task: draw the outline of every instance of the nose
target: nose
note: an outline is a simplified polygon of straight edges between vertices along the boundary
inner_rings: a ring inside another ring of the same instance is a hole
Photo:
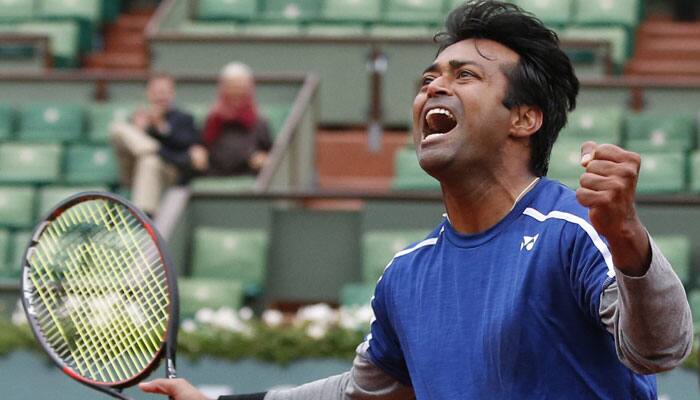
[[[428,85],[427,89],[427,93],[429,98],[440,96],[446,96],[451,94],[446,84],[446,80],[442,76],[438,76],[438,77],[431,81]]]

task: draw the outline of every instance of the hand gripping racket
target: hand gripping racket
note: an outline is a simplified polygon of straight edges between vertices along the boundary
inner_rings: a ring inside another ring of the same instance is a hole
[[[178,301],[175,272],[162,240],[147,217],[127,201],[115,195],[99,192],[85,192],[68,198],[55,207],[35,229],[22,261],[22,303],[33,333],[53,361],[68,375],[81,383],[118,398],[128,400],[120,391],[143,379],[157,367],[162,356],[167,360],[166,377],[175,378],[175,352],[178,321]]]

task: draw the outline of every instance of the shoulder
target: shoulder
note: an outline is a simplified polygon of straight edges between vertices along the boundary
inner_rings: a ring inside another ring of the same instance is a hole
[[[547,224],[566,225],[570,228],[577,229],[588,229],[590,226],[590,221],[588,215],[588,209],[580,204],[577,199],[574,191],[558,182],[544,178],[541,184],[545,185],[537,197],[523,211],[524,215],[539,222]]]

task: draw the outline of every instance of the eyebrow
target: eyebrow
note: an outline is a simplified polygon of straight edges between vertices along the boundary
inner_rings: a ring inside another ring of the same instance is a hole
[[[466,65],[473,65],[479,68],[484,69],[483,65],[475,61],[467,60],[459,60],[453,59],[448,62],[449,66],[454,70],[458,69]],[[430,72],[435,72],[439,71],[440,67],[437,62],[432,64],[423,71],[423,74]]]

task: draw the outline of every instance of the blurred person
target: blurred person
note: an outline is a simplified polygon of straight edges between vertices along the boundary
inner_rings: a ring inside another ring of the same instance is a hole
[[[556,34],[515,4],[498,1],[478,0],[456,7],[446,19],[445,31],[435,36],[439,53],[422,74],[421,86],[413,102],[413,138],[420,167],[440,182],[446,215],[425,239],[397,253],[384,270],[371,301],[375,317],[365,342],[358,346],[351,371],[294,388],[256,394],[223,396],[219,399],[282,400],[322,400],[591,399],[657,399],[655,373],[677,367],[690,353],[693,341],[692,317],[682,284],[636,214],[635,195],[641,157],[612,144],[582,143],[580,187],[575,191],[546,177],[551,149],[576,102],[579,85],[570,60],[561,49]],[[204,396],[183,379],[160,379],[140,384],[143,391],[170,395],[176,400],[204,400]]]
[[[222,69],[219,79],[217,99],[207,117],[202,135],[202,145],[195,146],[190,152],[195,169],[207,176],[256,175],[262,168],[266,161],[272,145],[272,141],[267,121],[260,117],[255,97],[255,84],[252,72],[246,65],[239,63],[230,63]]]
[[[170,75],[161,73],[151,76],[146,85],[145,94],[148,104],[134,112],[129,121],[115,123],[110,128],[110,136],[118,158],[122,184],[131,188],[131,194],[134,204],[152,217],[156,212],[162,192],[167,187],[178,183],[189,174],[192,164],[189,152],[191,147],[200,140],[191,115],[174,107],[175,93],[175,81]]]

